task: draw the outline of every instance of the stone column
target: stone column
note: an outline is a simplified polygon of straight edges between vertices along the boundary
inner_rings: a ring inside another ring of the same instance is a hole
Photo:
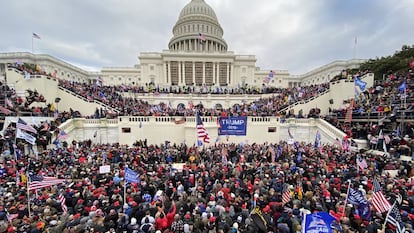
[[[181,61],[178,61],[178,85],[181,85],[182,84],[181,71]]]
[[[195,84],[196,83],[195,80],[195,62],[192,62],[192,83]]]
[[[212,62],[213,64],[213,83],[216,84],[217,84],[216,77],[216,62]]]
[[[206,83],[205,76],[205,62],[201,63],[203,64],[203,68],[201,69],[203,69],[202,74],[202,80],[204,81],[202,81],[204,85]]]
[[[234,80],[234,63],[231,63],[230,66],[231,70],[230,68],[229,75],[229,86],[232,81],[233,83],[237,80]]]
[[[226,63],[226,82],[229,86],[229,63]]]

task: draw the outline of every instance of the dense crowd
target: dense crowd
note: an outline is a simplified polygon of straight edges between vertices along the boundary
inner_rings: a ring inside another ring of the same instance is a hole
[[[73,142],[43,151],[36,156],[25,156],[16,161],[7,144],[2,146],[2,172],[0,188],[0,232],[207,232],[300,232],[303,215],[320,211],[330,213],[339,223],[333,227],[334,232],[376,232],[382,228],[387,212],[380,213],[371,206],[369,216],[358,212],[358,207],[346,202],[348,186],[361,191],[370,203],[373,197],[373,179],[379,180],[383,192],[391,204],[399,198],[403,198],[399,207],[407,230],[413,233],[414,204],[413,162],[397,160],[392,153],[385,155],[364,151],[350,151],[339,145],[323,145],[316,147],[310,144],[300,143],[295,145],[286,142],[257,144],[231,144],[221,143],[203,147],[189,146],[182,144],[147,145],[147,141],[138,141],[132,146],[116,144],[94,144],[90,141]],[[27,192],[29,178],[35,175],[66,179],[60,184]],[[124,178],[126,166],[139,174],[139,183],[127,183]],[[256,205],[261,210],[265,223],[252,217],[251,212]],[[101,165],[110,165],[110,172],[99,173]],[[385,224],[386,232],[393,232],[393,225]],[[65,197],[66,210],[62,207],[60,193]],[[361,157],[367,164],[363,167],[357,162]],[[283,195],[288,190],[289,200],[283,201]],[[260,224],[265,224],[266,231],[261,230]],[[184,162],[182,167],[174,166]]]
[[[125,97],[120,90],[120,86],[101,86],[101,84],[93,84],[81,83],[65,80],[60,80],[59,85],[90,100],[98,100],[120,111],[119,115],[150,116],[194,116],[197,111],[201,110],[203,115],[214,116],[218,116],[224,113],[227,115],[268,116],[275,116],[281,110],[292,104],[312,98],[317,96],[329,89],[329,83],[308,86],[304,87],[280,88],[276,88],[274,94],[268,98],[260,98],[257,100],[249,103],[243,102],[234,105],[228,109],[222,109],[204,108],[203,103],[194,103],[189,101],[187,105],[172,106],[171,103],[161,103],[153,105],[139,98]]]
[[[383,145],[377,146],[378,140],[385,137],[386,141],[385,150],[392,149],[392,145],[396,143],[405,142],[404,138],[414,138],[414,132],[413,117],[414,98],[412,90],[413,86],[414,74],[411,69],[406,73],[396,73],[390,72],[388,75],[384,76],[384,80],[377,81],[374,86],[362,90],[358,89],[354,100],[346,100],[343,108],[338,109],[334,109],[324,118],[330,123],[343,131],[351,138],[368,140],[371,147],[384,150]],[[352,114],[346,123],[344,120],[349,110],[351,102],[353,102]],[[351,121],[353,119],[363,120],[365,121]]]
[[[15,126],[11,125],[0,138],[0,232],[126,232],[130,233],[187,232],[275,232],[286,233],[301,232],[304,226],[302,220],[307,213],[328,212],[335,220],[331,227],[332,232],[396,232],[396,226],[387,222],[389,209],[382,211],[375,206],[377,193],[382,192],[390,205],[396,206],[406,231],[414,233],[414,163],[400,158],[411,158],[414,147],[413,133],[410,124],[405,124],[403,129],[391,121],[394,107],[382,114],[387,120],[377,124],[363,125],[356,123],[342,124],[334,118],[327,119],[347,133],[346,139],[331,145],[307,144],[302,142],[254,143],[229,144],[225,142],[202,146],[166,143],[161,145],[148,144],[146,140],[137,142],[132,146],[117,144],[95,144],[90,140],[80,142],[59,140],[51,141],[53,133],[57,137],[59,123],[77,115],[75,111],[59,113],[53,122],[34,126],[44,139],[44,144],[35,146],[35,150],[20,140],[15,141]],[[268,116],[288,105],[320,94],[329,88],[329,84],[283,89],[277,90],[278,95],[248,103],[243,103],[218,112],[199,105],[177,108],[173,108],[167,103],[154,106],[140,100],[123,97],[117,87],[107,87],[70,82],[61,80],[60,85],[89,99],[97,99],[108,104],[121,105],[121,114],[134,115],[172,115],[193,116],[196,108],[204,115],[229,115]],[[359,94],[359,98],[355,100],[355,110],[388,102],[401,96],[400,87],[403,81],[407,82],[404,99],[411,95],[410,86],[412,76],[398,76],[391,76],[385,82]],[[347,138],[368,139],[373,136],[377,138],[370,143],[370,150],[353,150],[347,144]],[[362,211],[358,205],[349,201],[349,189],[362,194],[369,204],[368,210]],[[46,177],[61,178],[61,183],[37,189],[32,188],[35,181],[41,181]],[[139,182],[126,182],[125,170],[129,168],[139,175]],[[98,109],[95,117],[104,117],[105,113]],[[109,171],[101,171],[103,165],[109,165]],[[381,129],[390,137],[380,136]],[[378,180],[380,191],[374,188]],[[393,132],[404,131],[405,136]]]

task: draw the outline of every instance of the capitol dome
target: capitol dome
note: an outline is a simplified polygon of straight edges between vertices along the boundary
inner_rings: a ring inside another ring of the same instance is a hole
[[[170,51],[202,52],[200,51],[213,52],[227,52],[227,44],[223,38],[223,30],[220,25],[213,9],[203,0],[193,0],[182,9],[178,19],[173,29],[173,37],[170,41],[168,46]]]

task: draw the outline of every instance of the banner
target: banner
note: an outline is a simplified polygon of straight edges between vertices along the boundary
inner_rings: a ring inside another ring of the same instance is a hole
[[[262,232],[267,232],[267,222],[264,217],[263,214],[262,210],[258,207],[255,207],[250,214],[250,216],[255,224],[261,231]]]
[[[99,167],[99,174],[101,174],[110,173],[111,169],[110,165],[103,165]]]
[[[332,233],[331,225],[332,223],[335,219],[334,217],[325,212],[319,212],[311,214],[306,214],[303,219],[302,224],[302,233]]]
[[[220,117],[219,120],[219,124],[220,126],[218,131],[218,135],[231,135],[242,136],[246,136],[247,122],[247,117],[243,116],[239,117]]]
[[[137,173],[133,170],[127,167],[125,169],[125,181],[129,182],[130,183],[138,183],[140,182],[139,179],[138,173]]]
[[[23,131],[18,128],[17,129],[16,134],[16,138],[24,139],[27,142],[33,145],[35,145],[36,141],[36,138],[33,136]]]

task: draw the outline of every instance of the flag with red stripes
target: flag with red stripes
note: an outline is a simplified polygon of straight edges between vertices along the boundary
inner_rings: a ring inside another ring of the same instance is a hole
[[[65,182],[65,179],[61,179],[54,177],[47,177],[35,175],[32,175],[28,177],[30,178],[29,182],[29,190],[35,190],[39,189],[56,185],[61,184]]]
[[[378,178],[374,178],[373,183],[373,190],[372,205],[375,210],[380,213],[386,212],[387,211],[391,209],[392,207],[391,205],[382,192],[380,184],[377,179]]]
[[[198,112],[197,111],[196,118],[196,124],[197,134],[198,138],[202,139],[204,143],[208,143],[210,142],[210,138],[206,129],[203,124],[202,120]]]
[[[66,205],[66,201],[65,197],[61,192],[60,195],[58,197],[59,202],[61,203],[61,207],[64,213],[65,211],[65,214],[68,210]]]
[[[23,119],[19,118],[18,119],[18,120],[16,124],[16,128],[19,129],[23,130],[37,134],[37,130],[32,126],[26,123]]]
[[[284,184],[284,187],[282,193],[282,204],[284,205],[289,202],[290,202],[291,198],[290,190],[289,189],[287,184]]]

